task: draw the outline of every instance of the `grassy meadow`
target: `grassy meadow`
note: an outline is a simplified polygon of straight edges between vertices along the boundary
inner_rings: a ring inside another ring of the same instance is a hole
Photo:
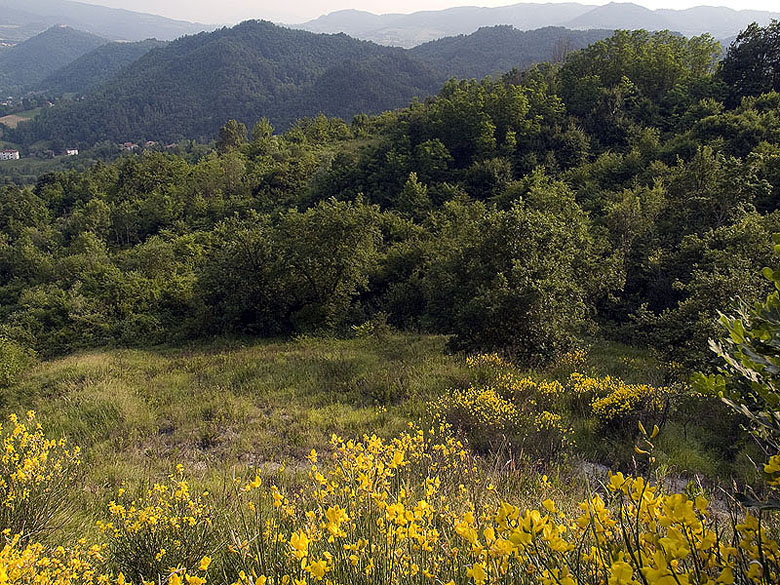
[[[562,486],[579,485],[572,497],[580,496],[587,480],[604,481],[603,467],[630,471],[636,468],[634,445],[638,433],[634,419],[606,431],[592,414],[562,403],[542,408],[534,398],[516,398],[511,417],[532,419],[546,409],[563,416],[565,436],[552,435],[553,446],[541,448],[535,443],[549,442],[549,434],[520,435],[518,428],[508,425],[492,395],[473,408],[487,408],[484,419],[461,418],[453,396],[495,386],[501,376],[565,384],[574,370],[594,380],[615,378],[636,385],[663,386],[674,374],[647,351],[600,341],[540,371],[520,371],[504,361],[498,367],[475,364],[465,354],[448,352],[445,336],[388,333],[355,338],[303,337],[290,340],[224,340],[180,346],[89,351],[37,363],[1,395],[4,415],[34,410],[49,436],[66,438],[83,449],[85,482],[73,528],[94,530],[94,521],[121,484],[142,485],[165,478],[179,463],[203,487],[219,490],[227,478],[260,467],[275,475],[284,466],[292,477],[303,468],[312,449],[329,453],[331,435],[357,439],[368,433],[391,439],[414,423],[428,429],[443,419],[484,458],[485,466],[512,467],[523,481],[546,474]],[[645,424],[659,422],[664,431],[656,442],[658,460],[663,473],[683,481],[702,481],[711,486],[737,478],[741,480],[756,475],[749,463],[750,443],[734,445],[726,455],[722,448],[723,431],[733,433],[737,423],[728,411],[716,408],[714,416],[701,415],[699,403],[690,406],[690,414],[646,412]]]
[[[444,584],[637,584],[637,564],[647,584],[661,585],[674,575],[698,577],[685,583],[730,583],[729,573],[742,567],[742,577],[761,557],[762,579],[741,582],[769,583],[779,572],[773,528],[754,531],[754,516],[728,516],[729,502],[718,489],[731,480],[750,481],[749,444],[735,444],[728,455],[721,446],[737,426],[710,396],[688,405],[692,390],[678,391],[680,374],[645,351],[600,341],[566,355],[541,371],[521,371],[498,354],[449,353],[446,337],[382,332],[349,339],[307,336],[289,340],[221,340],[183,346],[91,351],[36,363],[3,392],[3,466],[6,524],[38,540],[30,545],[22,536],[10,537],[0,556],[0,564],[13,582],[94,585],[134,583],[268,585],[359,583]],[[578,552],[585,543],[592,553]]]

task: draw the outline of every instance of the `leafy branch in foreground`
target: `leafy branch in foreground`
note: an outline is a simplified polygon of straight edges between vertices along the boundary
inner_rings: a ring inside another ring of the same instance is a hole
[[[700,387],[719,394],[726,403],[750,420],[753,432],[765,448],[777,452],[780,448],[780,364],[780,265],[774,269],[768,267],[763,270],[764,276],[774,284],[775,290],[764,301],[751,306],[742,303],[737,307],[736,316],[721,314],[720,321],[726,333],[720,340],[710,340],[711,350],[724,361],[718,374],[707,376],[696,374],[695,381]],[[775,235],[775,252],[780,255],[780,235]]]

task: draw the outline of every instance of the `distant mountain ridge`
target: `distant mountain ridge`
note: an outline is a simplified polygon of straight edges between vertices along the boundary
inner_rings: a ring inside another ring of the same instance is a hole
[[[524,3],[495,8],[461,7],[435,11],[423,11],[410,14],[390,14],[378,15],[363,11],[351,10],[338,11],[295,26],[312,32],[329,33],[343,32],[357,38],[388,45],[410,48],[429,41],[445,37],[471,33],[485,26],[510,25],[521,30],[529,30],[552,26],[574,29],[624,29],[671,30],[690,36],[708,32],[717,38],[732,37],[754,21],[762,25],[768,24],[772,18],[780,19],[780,12],[745,10],[739,11],[724,7],[701,6],[683,10],[663,9],[653,10],[631,3],[613,3],[601,6],[573,3],[550,4]]]
[[[212,26],[165,18],[159,16],[66,0],[0,0],[0,41],[6,40],[19,42],[34,36],[55,25],[67,25],[112,40],[140,41],[150,38],[169,40],[185,35],[216,28]]]

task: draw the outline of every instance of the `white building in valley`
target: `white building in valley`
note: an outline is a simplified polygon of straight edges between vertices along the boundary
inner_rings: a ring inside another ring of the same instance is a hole
[[[20,154],[18,150],[0,150],[0,160],[20,160]]]
[[[75,156],[79,155],[79,150],[75,148],[70,148],[65,150],[67,151],[65,152],[67,156]]]

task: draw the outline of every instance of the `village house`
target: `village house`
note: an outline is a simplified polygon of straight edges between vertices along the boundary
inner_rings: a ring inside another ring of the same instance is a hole
[[[76,156],[79,154],[79,150],[75,148],[70,148],[65,151],[66,156]]]
[[[20,154],[18,150],[0,150],[0,160],[20,160]]]

